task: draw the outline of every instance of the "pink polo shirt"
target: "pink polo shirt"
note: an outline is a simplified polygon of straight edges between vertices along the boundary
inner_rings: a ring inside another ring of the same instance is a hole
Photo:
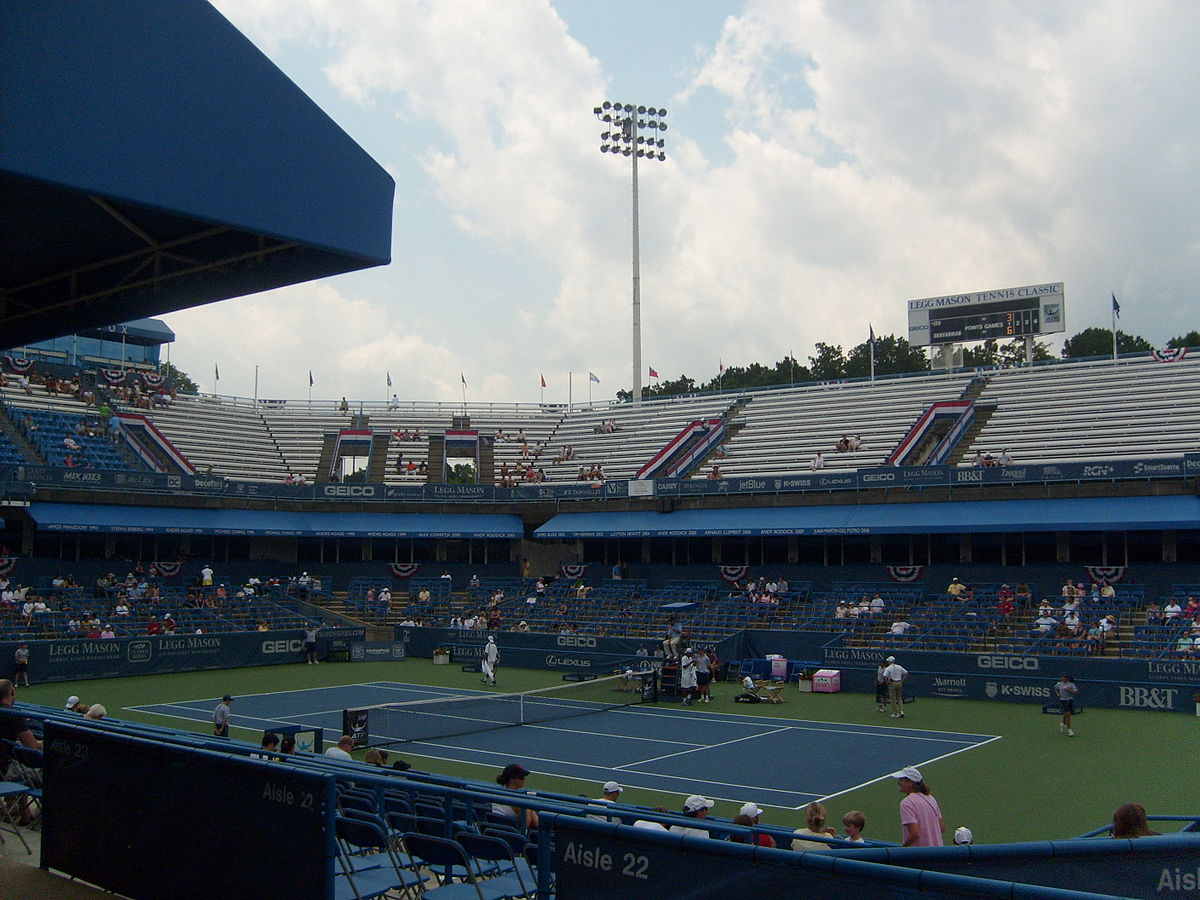
[[[915,823],[919,828],[920,836],[916,846],[943,846],[941,827],[942,815],[937,801],[930,795],[918,793],[905,794],[900,804],[902,826]],[[900,840],[904,839],[903,827]]]

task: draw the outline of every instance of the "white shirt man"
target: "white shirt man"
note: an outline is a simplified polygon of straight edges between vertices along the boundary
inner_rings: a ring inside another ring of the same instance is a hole
[[[887,685],[888,700],[892,710],[891,717],[896,718],[904,717],[903,706],[903,693],[902,686],[909,674],[907,670],[896,662],[894,657],[889,656],[886,661],[887,664],[882,673]]]
[[[874,597],[871,599],[870,606],[871,613],[875,615],[881,614],[885,608],[885,602],[877,592]]]
[[[350,752],[353,748],[353,739],[348,735],[343,735],[338,741],[336,745],[326,749],[324,755],[331,758],[349,761],[353,759]]]
[[[595,804],[608,805],[618,802],[621,793],[623,789],[621,785],[614,781],[608,781],[602,787],[602,797],[591,802]],[[590,819],[602,821],[609,821],[609,817],[604,815],[590,814],[586,817]],[[619,821],[619,819],[613,819],[613,821]]]
[[[699,795],[692,795],[686,799],[683,811],[684,815],[700,820],[706,819],[711,808],[715,805],[715,801],[711,800]],[[710,836],[708,830],[678,825],[672,825],[668,830],[673,833],[697,836],[706,838]]]
[[[810,465],[810,470],[815,472],[825,468],[825,461],[823,455],[818,451],[813,455]]]
[[[483,658],[481,664],[481,668],[483,675],[482,682],[492,685],[496,685],[495,670],[499,660],[499,651],[493,636],[489,635],[485,647]]]
[[[1058,623],[1056,619],[1048,615],[1043,615],[1034,621],[1034,627],[1039,634],[1049,634],[1053,632]]]
[[[911,624],[904,620],[899,620],[891,624],[891,634],[896,635],[903,635],[915,627]]]
[[[1182,613],[1182,609],[1176,600],[1172,597],[1163,608],[1163,619],[1175,619],[1180,617]]]

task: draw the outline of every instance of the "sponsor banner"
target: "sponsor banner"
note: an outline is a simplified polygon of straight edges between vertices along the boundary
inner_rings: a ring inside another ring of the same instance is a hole
[[[405,645],[399,641],[379,642],[351,641],[349,645],[349,662],[367,662],[400,661],[406,659]]]
[[[300,662],[304,660],[303,633],[298,631],[183,634],[126,638],[29,641],[30,669],[37,681],[63,681],[80,679]],[[329,628],[319,632],[318,653],[325,656],[339,649],[338,644],[352,639],[363,640],[365,628]],[[11,661],[18,642],[0,643],[0,676],[11,677]]]
[[[643,640],[575,635],[522,634],[481,630],[464,631],[460,629],[396,626],[396,640],[404,644],[408,656],[430,658],[437,648],[449,648],[455,662],[481,659],[488,634],[493,634],[500,650],[502,666],[527,668],[595,671],[599,675],[611,674],[619,665],[639,669],[643,661],[646,666],[653,664],[650,656],[636,661],[637,650],[644,647],[650,655],[661,643],[656,639]]]

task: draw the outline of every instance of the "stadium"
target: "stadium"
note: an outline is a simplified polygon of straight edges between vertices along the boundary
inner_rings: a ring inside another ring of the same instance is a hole
[[[1,677],[16,685],[15,705],[1,704],[3,873],[26,896],[89,896],[87,885],[125,896],[241,896],[267,889],[295,896],[704,897],[769,888],[844,896],[1200,896],[1196,775],[1187,755],[1200,709],[1200,423],[1189,401],[1200,390],[1200,356],[1181,349],[999,367],[947,366],[927,373],[816,381],[621,402],[543,403],[244,397],[177,390],[159,353],[175,336],[155,315],[389,262],[393,179],[207,3],[187,2],[156,16],[137,4],[12,4],[0,12],[0,178],[4,243],[0,409]],[[1060,330],[1061,283],[957,298],[960,317],[910,316],[910,333],[948,345],[1015,315],[1027,333]],[[896,808],[930,783],[947,845],[897,840]],[[166,48],[204,47],[174,60],[169,98],[159,55],[124,64],[130,33]],[[1145,830],[1108,835],[1115,810],[1133,804]],[[94,120],[120,123],[97,141],[62,124]],[[104,99],[124,92],[156,99],[135,111]],[[59,79],[41,79],[37,59],[65,59]],[[847,841],[841,822],[865,819],[864,844]],[[1063,682],[1079,685],[1072,718],[1063,718]],[[890,663],[901,667],[895,695],[880,694]],[[262,742],[265,732],[292,742],[293,754]],[[204,149],[190,139],[198,121],[212,137]],[[708,685],[689,671],[703,655]]]

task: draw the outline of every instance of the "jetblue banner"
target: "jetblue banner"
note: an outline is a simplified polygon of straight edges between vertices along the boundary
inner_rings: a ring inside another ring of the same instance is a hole
[[[290,631],[187,634],[106,639],[71,639],[28,642],[31,676],[38,682],[58,681],[303,662],[305,657],[302,631]],[[324,628],[318,634],[318,654],[325,657],[342,642],[365,639],[365,628]],[[3,662],[2,675],[10,678],[13,655],[18,646],[16,642],[0,643],[0,658]]]

